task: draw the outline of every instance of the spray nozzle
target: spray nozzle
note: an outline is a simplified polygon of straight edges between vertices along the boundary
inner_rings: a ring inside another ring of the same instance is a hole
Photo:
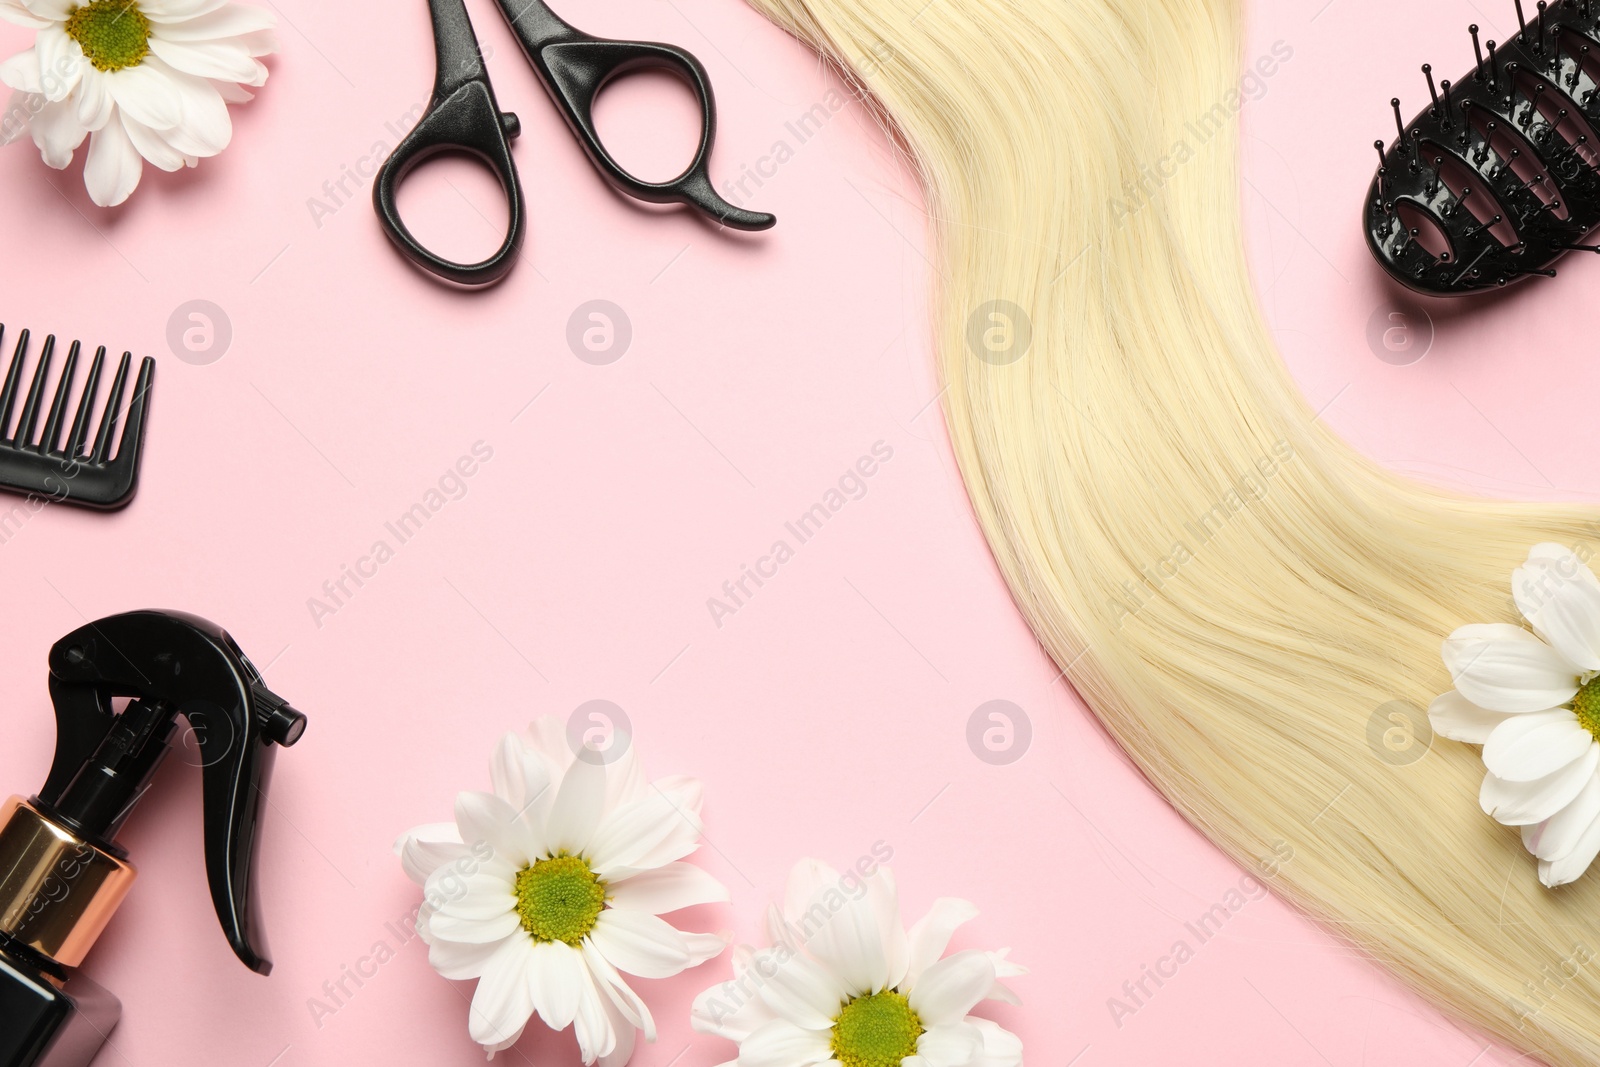
[[[306,717],[266,687],[259,673],[225,630],[197,617],[171,611],[139,611],[103,618],[62,637],[51,649],[49,685],[59,727],[52,769],[36,800],[55,820],[115,852],[114,838],[167,752],[179,715],[186,719],[202,764],[205,854],[211,894],[222,928],[239,959],[260,974],[270,971],[259,920],[253,877],[259,819],[275,749],[295,744],[305,731]],[[118,712],[116,698],[129,698]]]

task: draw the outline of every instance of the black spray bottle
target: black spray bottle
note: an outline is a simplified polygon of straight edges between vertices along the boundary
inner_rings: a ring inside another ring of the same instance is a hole
[[[192,730],[202,766],[205,854],[211,895],[225,935],[240,960],[259,974],[270,972],[252,880],[258,824],[275,748],[293,745],[305,730],[305,717],[267,689],[260,675],[226,632],[207,621],[177,612],[140,611],[99,619],[60,639],[49,653],[49,687],[59,727],[54,761],[44,788],[27,800],[15,796],[0,806],[0,1067],[85,1067],[99,1050],[121,1013],[115,997],[75,971],[136,878],[134,869],[115,837],[169,748],[180,715]],[[129,698],[119,712],[112,701]]]

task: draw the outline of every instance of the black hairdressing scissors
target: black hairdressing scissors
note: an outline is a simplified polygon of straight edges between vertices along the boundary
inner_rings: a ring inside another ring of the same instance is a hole
[[[589,36],[562,21],[542,0],[496,0],[536,73],[595,167],[619,191],[645,202],[688,204],[728,227],[743,230],[767,230],[777,221],[769,214],[747,211],[723,200],[710,183],[707,166],[715,131],[715,106],[706,70],[693,55],[677,47],[656,43],[608,40]],[[463,286],[489,285],[508,273],[520,248],[525,219],[522,192],[508,142],[521,132],[517,115],[500,110],[463,0],[429,0],[437,55],[436,79],[428,111],[380,168],[374,186],[374,205],[388,237],[419,267]],[[446,260],[422,246],[404,225],[396,206],[396,187],[417,164],[442,152],[466,153],[481,159],[496,172],[508,200],[510,226],[497,252],[477,264],[461,264]],[[613,78],[642,69],[666,70],[684,80],[699,98],[702,115],[701,139],[694,159],[678,177],[666,182],[643,182],[620,167],[600,140],[591,114],[598,94]]]

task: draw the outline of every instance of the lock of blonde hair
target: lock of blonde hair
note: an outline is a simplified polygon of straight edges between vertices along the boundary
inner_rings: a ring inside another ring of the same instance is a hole
[[[1482,763],[1474,747],[1439,739],[1420,761],[1383,760],[1368,739],[1373,717],[1398,704],[1419,710],[1452,685],[1440,661],[1441,638],[1465,622],[1508,620],[1508,577],[1535,542],[1595,543],[1595,509],[1471,500],[1399,479],[1363,458],[1322,427],[1290,379],[1258,314],[1240,239],[1235,123],[1201,142],[1184,125],[1220,102],[1237,111],[1243,28],[1235,0],[750,0],[763,14],[838,64],[891,126],[924,183],[936,252],[935,333],[949,433],[973,507],[1020,610],[1086,702],[1162,794],[1237,862],[1252,866],[1286,842],[1295,849],[1273,886],[1446,1011],[1555,1066],[1600,1062],[1600,968],[1566,976],[1565,961],[1600,951],[1600,869],[1562,890],[1545,890],[1515,833],[1478,810]],[[1188,150],[1149,202],[1130,212],[1130,192],[1180,143]],[[1543,977],[1560,969],[1566,981],[1552,992]],[[983,332],[1012,330],[997,350]]]

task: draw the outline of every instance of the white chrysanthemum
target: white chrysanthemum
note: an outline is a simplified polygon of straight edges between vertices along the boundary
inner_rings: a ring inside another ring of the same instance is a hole
[[[553,1031],[573,1026],[584,1062],[619,1067],[631,1057],[638,1029],[653,1041],[656,1029],[650,1011],[622,975],[667,978],[719,954],[727,943],[720,935],[681,932],[659,916],[684,907],[728,900],[727,889],[698,866],[680,861],[699,846],[701,785],[686,776],[645,781],[633,745],[619,734],[605,757],[587,748],[578,759],[559,720],[548,716],[533,725],[530,740],[509,733],[497,746],[491,770],[494,793],[462,792],[457,798],[454,823],[423,825],[401,836],[395,846],[408,875],[426,889],[417,925],[434,968],[447,979],[480,979],[470,1009],[469,1034],[491,1054],[514,1044],[534,1013]]]
[[[1581,877],[1600,852],[1600,627],[1600,580],[1571,550],[1549,543],[1535,546],[1513,576],[1513,598],[1533,632],[1511,624],[1476,624],[1459,628],[1444,642],[1443,657],[1457,688],[1433,701],[1429,717],[1436,732],[1452,739],[1481,745],[1487,772],[1479,798],[1484,811],[1503,824],[1520,827],[1525,847],[1538,858],[1541,882],[1553,888]]]
[[[967,1014],[985,998],[1017,1003],[1015,995],[998,980],[1027,972],[1004,958],[1007,952],[970,950],[944,955],[954,930],[978,913],[969,902],[942,898],[908,932],[902,925],[895,882],[888,868],[878,868],[863,880],[852,871],[843,877],[817,860],[804,860],[792,871],[782,909],[772,908],[767,919],[772,946],[758,951],[742,945],[733,954],[735,978],[700,994],[693,1007],[693,1028],[738,1043],[738,1057],[722,1067],[1021,1067],[1021,1040],[992,1021]]]
[[[273,15],[263,9],[209,0],[0,0],[0,18],[38,31],[32,47],[0,63],[0,80],[15,90],[0,121],[0,143],[9,143],[29,133],[50,167],[64,169],[87,136],[90,142],[83,178],[92,201],[104,207],[123,203],[139,184],[144,161],[170,172],[217,154],[230,142],[232,127],[226,104],[246,102],[253,97],[243,86],[262,86],[269,72],[257,57],[276,51]]]

